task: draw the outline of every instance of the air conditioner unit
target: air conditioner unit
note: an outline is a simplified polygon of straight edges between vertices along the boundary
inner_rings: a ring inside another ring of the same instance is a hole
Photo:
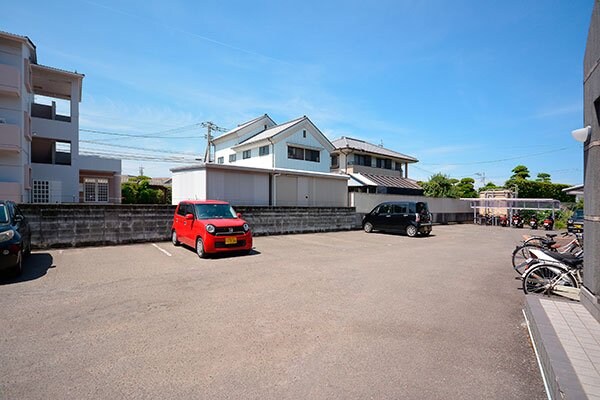
[[[6,124],[6,119],[4,118],[0,118],[0,123],[2,124]]]

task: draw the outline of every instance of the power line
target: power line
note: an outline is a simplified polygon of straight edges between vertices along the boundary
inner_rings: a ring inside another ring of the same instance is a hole
[[[124,148],[138,150],[153,152],[162,153],[176,154],[181,155],[187,155],[196,157],[197,154],[178,151],[171,151],[163,149],[154,149],[138,147],[134,146],[120,145],[105,143],[95,141],[87,140],[81,140],[78,142],[83,143],[98,144],[98,145],[114,147],[120,148]]]
[[[160,131],[152,133],[142,134],[134,134],[118,132],[101,130],[81,128],[80,132],[96,133],[99,134],[117,136],[129,137],[146,138],[164,138],[173,139],[194,138],[198,138],[195,136],[189,137],[159,136],[162,135],[172,133],[179,133],[187,131],[197,127],[202,126],[203,123],[196,123],[194,124],[180,127],[167,130]]]

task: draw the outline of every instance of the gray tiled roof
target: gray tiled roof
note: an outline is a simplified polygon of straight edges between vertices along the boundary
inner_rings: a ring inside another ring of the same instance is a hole
[[[277,125],[261,132],[240,143],[240,145],[243,145],[260,141],[269,138],[273,137],[296,124],[307,118],[304,116],[299,118],[298,118],[283,124]]]
[[[213,139],[217,140],[223,138],[232,134],[252,124],[265,117],[270,118],[267,114],[263,114],[263,115],[241,124],[234,128],[215,138]]]
[[[392,187],[412,189],[423,189],[414,180],[397,176],[390,176],[373,174],[365,173],[357,173],[352,175],[359,179],[362,177],[364,177],[378,186]],[[369,186],[368,182],[364,182]]]
[[[345,148],[364,152],[377,154],[390,157],[403,159],[408,161],[419,162],[416,158],[375,145],[362,140],[346,137],[342,137],[337,139],[332,142],[336,149],[343,149]]]

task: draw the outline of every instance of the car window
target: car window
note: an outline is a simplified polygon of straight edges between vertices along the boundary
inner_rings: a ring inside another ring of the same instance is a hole
[[[406,203],[401,203],[397,204],[394,204],[393,208],[395,214],[404,214],[408,213],[408,208]]]
[[[197,214],[199,219],[234,219],[238,217],[232,207],[228,204],[196,204],[195,206]]]
[[[177,214],[183,216],[185,216],[186,204],[181,202],[178,208]]]
[[[8,211],[5,205],[4,204],[0,204],[0,223],[8,223]]]
[[[379,209],[379,214],[391,214],[393,210],[391,204],[382,204]]]
[[[18,206],[15,203],[14,207],[15,213],[16,216],[20,216],[24,218],[24,215]]]

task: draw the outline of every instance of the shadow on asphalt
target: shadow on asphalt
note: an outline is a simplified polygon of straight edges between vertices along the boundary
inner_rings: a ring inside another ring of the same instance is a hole
[[[224,252],[208,254],[204,257],[207,259],[211,259],[234,258],[239,257],[254,256],[262,253],[252,248],[247,254],[245,251],[238,251]],[[193,247],[183,244],[180,246],[195,253],[195,249]]]
[[[381,231],[377,231],[372,233],[378,234],[396,236],[401,236],[409,238],[408,237],[408,235],[404,233],[392,232]],[[431,232],[430,234],[426,236],[418,235],[410,239],[424,239],[432,237],[433,237],[437,236]]]
[[[46,274],[48,269],[56,267],[53,264],[53,257],[48,253],[33,253],[23,261],[23,272],[17,277],[11,275],[7,271],[0,276],[0,285],[5,285],[34,280],[42,277]]]

